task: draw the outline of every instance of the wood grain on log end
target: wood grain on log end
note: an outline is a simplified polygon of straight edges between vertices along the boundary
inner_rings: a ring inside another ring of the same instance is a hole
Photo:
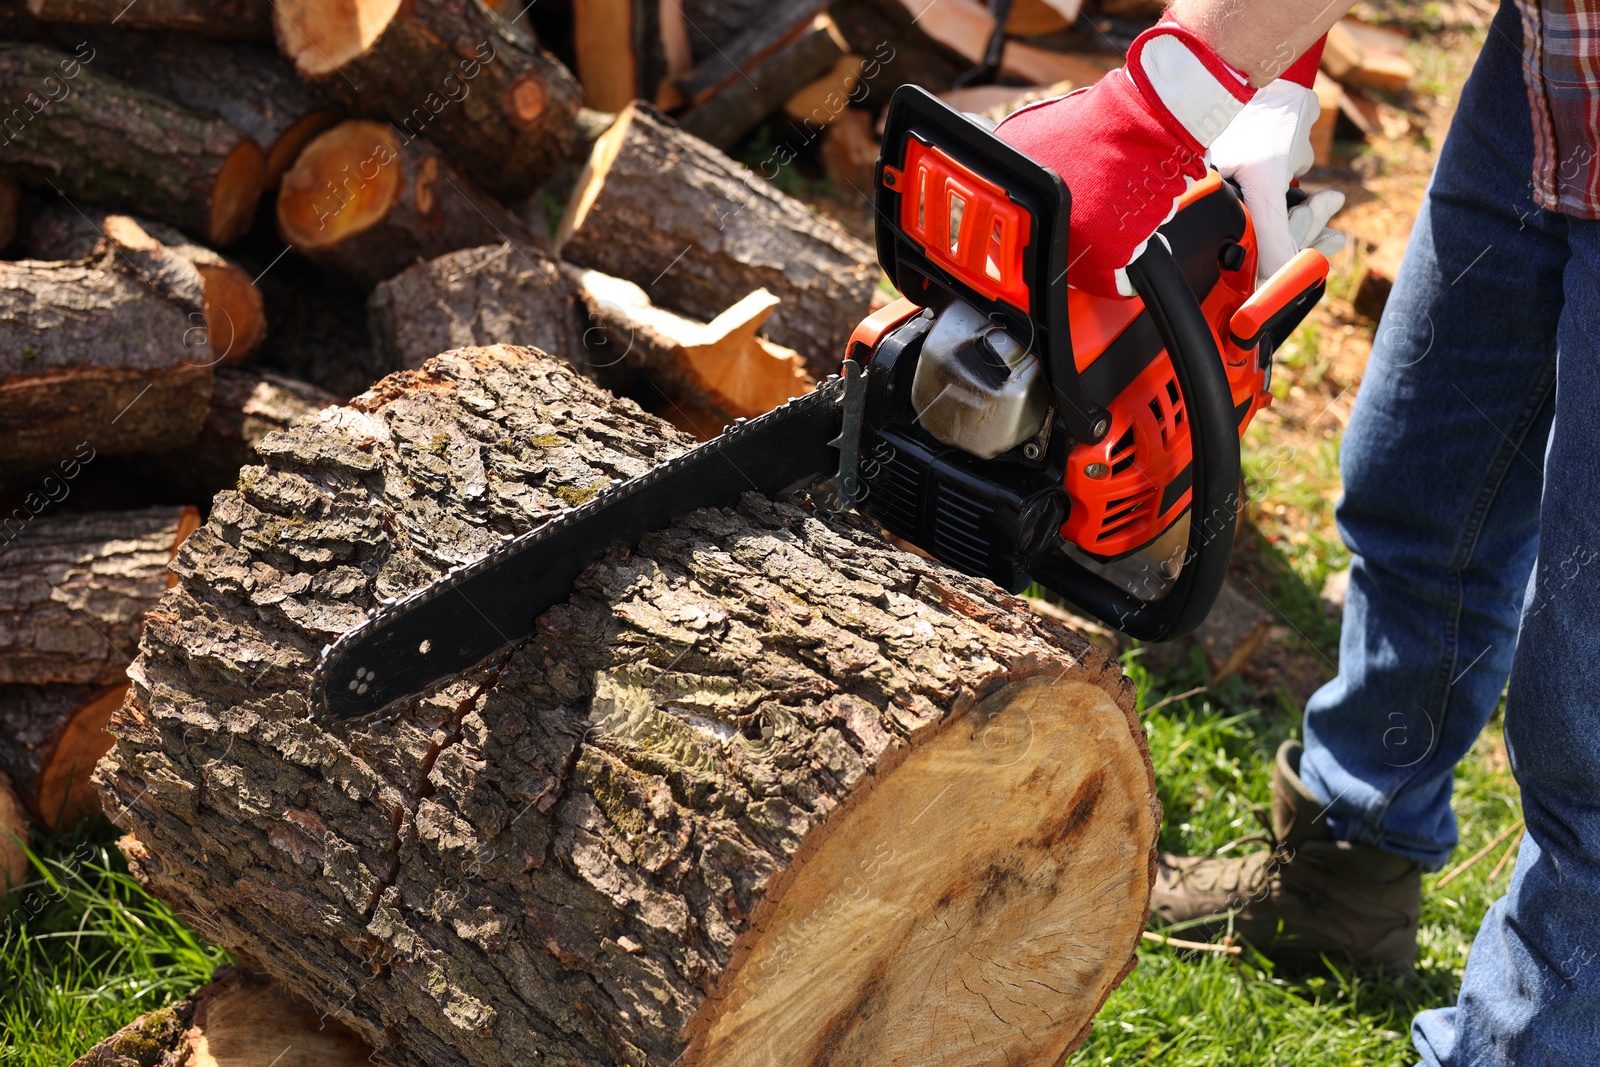
[[[862,788],[809,839],[735,948],[732,981],[706,1001],[689,1027],[696,1038],[682,1063],[750,1067],[779,1063],[835,1065],[1016,1063],[1057,1064],[1086,1037],[1088,1022],[1123,975],[1144,926],[1150,893],[1144,861],[1160,820],[1149,804],[1150,774],[1136,726],[1101,687],[1046,675],[1011,683],[943,723],[900,760],[879,762],[870,788]]]
[[[308,1002],[273,982],[268,976],[245,967],[231,966],[220,969],[212,982],[201,987],[182,1002],[143,1016],[96,1046],[74,1063],[73,1067],[164,1067],[169,1064],[190,1067],[368,1067],[373,1052],[343,1025],[312,1008]]]
[[[0,901],[12,889],[26,881],[31,867],[25,848],[29,838],[29,820],[27,810],[14,791],[9,776],[0,771]]]
[[[415,263],[461,249],[511,241],[534,250],[549,247],[512,214],[451,167],[434,147],[419,139],[404,140],[392,125],[369,120],[348,120],[320,134],[309,143],[281,182],[276,209],[281,234],[305,256],[368,287],[389,278]]]
[[[280,48],[307,82],[354,113],[385,118],[412,137],[425,136],[483,188],[504,199],[524,199],[573,155],[577,147],[576,117],[582,92],[567,68],[477,0],[345,0],[277,0],[273,15]]]
[[[693,1040],[730,1051],[720,1062],[881,1064],[918,1032],[955,1033],[944,1011],[981,1026],[986,1049],[1062,1054],[1133,957],[1151,878],[1159,811],[1129,682],[1103,653],[989,584],[893,549],[862,522],[823,519],[796,505],[747,495],[738,507],[698,511],[591,566],[527,641],[377,720],[328,726],[307,719],[306,683],[323,644],[356,625],[385,597],[404,595],[621,478],[645,472],[688,446],[688,439],[538,352],[498,347],[450,352],[261,443],[261,457],[178,553],[179,583],[148,619],[131,693],[95,777],[118,821],[148,849],[139,870],[209,936],[253,959],[391,1058],[446,1067],[558,1062],[668,1067]],[[772,1007],[762,988],[806,974],[825,1017]],[[812,1045],[770,1058],[744,1022],[767,1015]],[[992,963],[936,946],[944,920],[969,920]],[[955,1039],[916,1054],[922,1064],[974,1062]],[[916,996],[917,980],[949,971],[968,983]],[[1003,985],[1011,964],[1051,987]],[[1021,1004],[978,1019],[1002,990]],[[864,971],[848,951],[861,930],[878,939],[863,944]],[[897,1019],[873,1014],[875,995],[897,1006]],[[884,932],[929,953],[893,952]]]

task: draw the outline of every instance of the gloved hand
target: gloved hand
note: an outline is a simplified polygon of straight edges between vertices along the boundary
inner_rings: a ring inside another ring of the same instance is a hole
[[[1292,181],[1310,169],[1314,159],[1309,133],[1319,114],[1318,98],[1312,89],[1283,77],[1263,87],[1211,146],[1211,160],[1223,177],[1237,181],[1255,226],[1258,246],[1258,278],[1264,281],[1302,250],[1311,246],[1329,256],[1343,248],[1346,236],[1326,226],[1345,201],[1344,193],[1334,190],[1319,191],[1290,211],[1285,202]]]
[[[1127,64],[1087,88],[1021,109],[1006,118],[996,129],[997,136],[1061,175],[1072,195],[1068,283],[1077,288],[1105,296],[1133,296],[1125,267],[1140,255],[1156,229],[1174,213],[1178,197],[1206,172],[1205,152],[1254,95],[1247,79],[1216,56],[1197,36],[1170,20],[1139,35],[1128,52]]]

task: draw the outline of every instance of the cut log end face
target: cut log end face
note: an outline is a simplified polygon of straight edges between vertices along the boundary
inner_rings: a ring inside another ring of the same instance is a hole
[[[75,714],[56,744],[48,764],[44,767],[38,787],[36,805],[40,818],[49,826],[60,829],[70,827],[101,810],[100,798],[92,784],[91,777],[97,762],[112,747],[113,739],[107,728],[112,717],[124,700],[128,686],[124,684],[110,688]]]
[[[262,295],[244,272],[231,264],[197,266],[204,283],[203,312],[207,328],[207,337],[213,357],[220,363],[237,362],[256,349],[265,337],[267,320]]]
[[[311,77],[332,73],[368,51],[389,25],[401,7],[402,0],[275,0],[273,22],[280,48],[294,63],[301,74]]]
[[[707,1001],[694,1025],[704,1027],[685,1062],[715,1065],[945,1063],[1056,1063],[1077,1044],[1094,1013],[1122,976],[1145,919],[1149,889],[1144,863],[1155,828],[1146,762],[1123,711],[1094,685],[1044,676],[1013,684],[952,721],[831,818],[814,853],[797,857],[793,877],[736,951],[749,951],[725,992]]]
[[[266,158],[261,148],[255,141],[247,139],[240,142],[229,155],[217,176],[208,213],[209,239],[220,245],[227,245],[239,238],[250,227],[259,197],[265,184]]]
[[[29,822],[26,809],[16,795],[7,776],[0,773],[0,900],[12,888],[19,886],[26,880],[30,867],[25,848],[29,838]]]
[[[390,127],[373,121],[349,121],[323,133],[308,145],[294,166],[284,177],[278,200],[278,218],[286,239],[302,251],[330,247],[382,221],[403,191],[405,182],[396,135]],[[422,203],[423,193],[418,189],[418,203]]]

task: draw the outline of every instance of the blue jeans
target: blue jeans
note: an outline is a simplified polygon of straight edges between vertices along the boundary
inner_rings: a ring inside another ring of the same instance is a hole
[[[1380,328],[1341,453],[1345,493],[1337,512],[1339,528],[1354,557],[1340,649],[1340,673],[1307,704],[1302,777],[1326,804],[1335,835],[1415,858],[1436,871],[1458,841],[1450,801],[1453,769],[1480,734],[1509,680],[1504,732],[1528,822],[1508,894],[1492,906],[1476,938],[1456,1007],[1420,1013],[1412,1034],[1425,1063],[1451,1065],[1600,1063],[1600,609],[1600,223],[1546,213],[1532,203],[1532,123],[1522,76],[1522,26],[1508,2],[1500,10],[1462,99]]]

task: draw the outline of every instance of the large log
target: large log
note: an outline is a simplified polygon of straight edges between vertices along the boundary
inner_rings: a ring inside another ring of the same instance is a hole
[[[208,409],[215,359],[204,325],[203,304],[185,289],[166,285],[164,278],[143,274],[114,252],[98,261],[0,261],[0,456],[6,457],[0,480],[87,455],[163,451],[193,441]]]
[[[92,48],[86,45],[75,55],[36,45],[0,44],[0,135],[5,139],[5,168],[25,183],[55,190],[76,201],[114,210],[125,210],[171,224],[213,245],[229,244],[249,227],[263,185],[264,155],[255,141],[237,128],[125,84],[94,69]]]
[[[396,369],[416,369],[439,352],[472,345],[515,344],[533,346],[584,369],[587,365],[583,335],[586,325],[579,320],[571,283],[555,261],[534,249],[505,242],[495,245],[466,249],[414,265],[373,289],[368,307],[374,342]]]
[[[350,119],[312,139],[284,177],[276,206],[280,233],[300,254],[367,287],[398,273],[413,263],[463,248],[511,240],[536,248],[546,245],[518,219],[451,166],[435,148],[422,140],[404,140],[391,124]]]
[[[299,74],[320,92],[359,113],[389,119],[410,138],[426,136],[481,185],[503,199],[528,196],[574,153],[581,88],[567,69],[477,0],[349,0],[336,6],[323,0],[276,0],[273,13],[280,49],[294,62]]]
[[[91,683],[104,686],[121,683],[138,644],[146,612],[153,608],[169,585],[167,565],[183,540],[200,522],[195,508],[155,508],[142,511],[42,517],[6,540],[0,556],[0,684]]]
[[[992,586],[891,548],[867,527],[748,495],[739,507],[698,512],[591,567],[528,642],[376,721],[331,725],[307,718],[306,682],[321,647],[375,608],[586,497],[613,477],[635,475],[685,448],[688,439],[536,352],[501,348],[454,351],[263,443],[263,458],[179,551],[179,583],[149,619],[113,750],[96,771],[109,809],[147,852],[138,862],[147,883],[211,936],[352,1027],[386,1061],[453,1067],[535,1063],[824,1064],[1060,1062],[1131,962],[1146,914],[1159,812],[1131,686],[1104,654]]]
[[[126,31],[119,26],[115,31],[94,33],[90,38],[97,67],[130,84],[158,94],[188,109],[226,121],[252,137],[265,152],[264,187],[273,188],[310,139],[339,121],[342,112],[310,91],[297,77],[292,66],[269,45],[224,44],[175,33],[143,33]]]
[[[867,311],[879,274],[874,250],[765,181],[792,159],[775,156],[762,165],[760,176],[702,141],[678,130],[646,104],[627,108],[597,141],[570,200],[557,235],[557,246],[566,260],[639,283],[656,304],[706,321],[721,313],[733,297],[764,287],[782,301],[767,326],[770,339],[801,352],[812,375],[820,378],[838,369],[848,337]]]
[[[28,9],[34,17],[48,21],[114,26],[124,29],[172,30],[232,40],[268,41],[272,39],[270,15],[273,0],[75,0],[27,0]]]
[[[161,279],[163,288],[180,294],[182,303],[200,306],[210,355],[218,364],[237,363],[255,351],[266,337],[267,323],[263,301],[249,274],[235,262],[161,224],[108,213],[95,208],[56,203],[42,211],[29,228],[28,253],[33,258],[49,260],[89,259],[130,265],[142,275]]]

